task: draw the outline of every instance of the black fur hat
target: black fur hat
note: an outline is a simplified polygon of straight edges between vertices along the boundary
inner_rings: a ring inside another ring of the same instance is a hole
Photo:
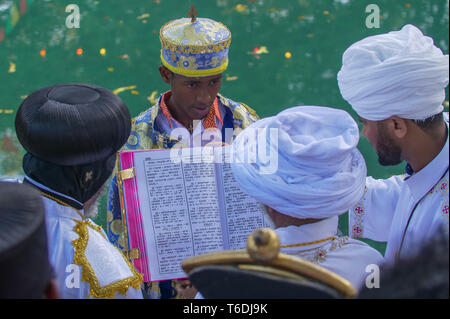
[[[34,92],[25,99],[18,110],[15,121],[16,133],[21,144],[28,152],[41,159],[59,165],[81,165],[105,160],[121,148],[128,138],[131,128],[131,120],[128,108],[120,98],[107,89],[92,85],[76,83],[70,83],[45,87]]]

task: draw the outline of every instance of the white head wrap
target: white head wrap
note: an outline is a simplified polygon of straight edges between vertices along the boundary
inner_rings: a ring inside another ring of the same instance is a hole
[[[445,97],[445,88],[448,84],[449,78],[449,57],[433,44],[433,39],[423,35],[419,29],[412,25],[406,25],[399,31],[394,31],[384,34],[368,37],[350,46],[344,53],[342,67],[337,76],[339,87],[342,95],[359,115],[367,120],[380,121],[395,115],[404,118],[422,120],[442,111]]]
[[[342,214],[354,205],[363,195],[367,170],[364,159],[356,147],[359,140],[359,130],[357,125],[348,113],[342,110],[316,106],[301,106],[288,109],[273,117],[265,118],[254,123],[238,135],[233,144],[235,160],[232,164],[232,171],[242,190],[260,202],[284,214],[298,218],[326,218]],[[265,165],[259,155],[254,163],[244,162],[249,149],[266,149],[278,147],[278,168],[273,174],[260,174]],[[267,136],[270,129],[275,129],[279,132],[277,142],[268,146],[262,138],[255,138],[256,134]]]

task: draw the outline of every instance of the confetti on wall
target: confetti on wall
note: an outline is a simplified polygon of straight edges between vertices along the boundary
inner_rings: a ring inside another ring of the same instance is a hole
[[[113,93],[117,95],[122,92],[129,90],[133,90],[137,87],[134,85],[132,86],[120,87],[118,88],[113,90]]]
[[[158,91],[153,91],[150,96],[147,97],[147,100],[152,104],[150,105],[155,105],[158,101],[159,98],[157,97]]]

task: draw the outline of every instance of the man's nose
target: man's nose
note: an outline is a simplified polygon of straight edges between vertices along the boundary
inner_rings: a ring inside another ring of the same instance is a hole
[[[197,96],[197,103],[207,106],[205,105],[208,105],[208,107],[211,103],[211,96],[208,90],[206,89],[200,89]]]

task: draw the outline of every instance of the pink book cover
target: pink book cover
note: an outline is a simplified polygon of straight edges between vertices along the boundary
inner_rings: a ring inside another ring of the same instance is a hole
[[[132,262],[138,271],[144,275],[143,280],[147,282],[162,280],[170,280],[182,278],[186,278],[183,276],[178,276],[168,279],[152,279],[149,264],[148,256],[149,252],[146,245],[146,240],[143,227],[143,223],[141,207],[139,202],[138,187],[136,176],[122,180],[123,199],[125,212],[125,219],[127,231],[128,247],[129,250],[135,249],[139,249],[139,258],[133,259]],[[143,152],[150,152],[165,151],[163,150],[156,149],[154,150],[148,150],[126,151],[120,152],[119,156],[120,164],[120,170],[124,170],[136,167],[135,162],[135,154]]]
[[[123,180],[122,184],[123,190],[123,197],[125,209],[125,215],[127,227],[128,243],[130,250],[135,248],[139,249],[140,257],[132,261],[137,270],[144,275],[143,282],[150,282],[151,280],[148,265],[147,250],[145,244],[145,239],[142,224],[140,208],[138,200],[138,194],[137,190],[136,177]],[[134,158],[134,153],[139,151],[126,151],[120,153],[119,157],[120,159],[120,169],[123,170],[130,168],[135,167]]]

